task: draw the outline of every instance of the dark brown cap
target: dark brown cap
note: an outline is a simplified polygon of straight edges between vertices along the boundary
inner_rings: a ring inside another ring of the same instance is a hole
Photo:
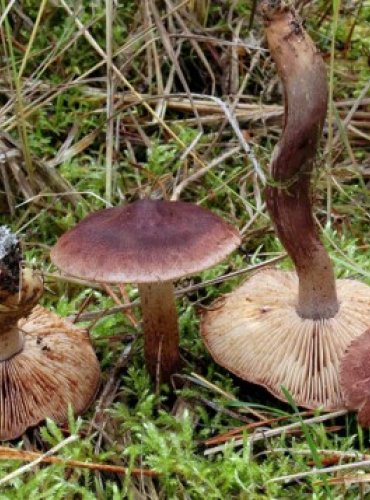
[[[360,424],[364,427],[370,427],[370,331],[370,327],[364,333],[353,340],[343,357],[340,367],[340,381],[345,401],[346,407],[352,410],[358,410],[358,419]]]
[[[51,259],[60,269],[69,274],[94,281],[143,283],[172,280],[201,271],[219,262],[240,244],[240,238],[236,229],[208,210],[191,203],[153,200],[140,200],[128,205],[106,209],[91,214],[62,236],[52,250]]]

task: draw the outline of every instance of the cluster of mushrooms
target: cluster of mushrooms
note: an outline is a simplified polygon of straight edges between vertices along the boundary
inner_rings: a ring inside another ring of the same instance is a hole
[[[268,44],[284,87],[285,119],[282,135],[275,149],[271,163],[271,181],[266,190],[267,206],[278,236],[294,263],[296,273],[270,269],[258,272],[233,292],[221,298],[201,316],[201,334],[210,353],[218,363],[245,380],[262,385],[283,401],[286,388],[299,406],[329,410],[344,408],[358,409],[360,423],[370,426],[370,363],[370,287],[353,280],[335,280],[331,261],[318,236],[311,206],[311,173],[326,114],[327,90],[325,67],[320,55],[292,9],[279,0],[263,0],[261,4]],[[110,283],[137,283],[141,300],[146,367],[152,377],[162,382],[170,380],[171,375],[180,370],[179,333],[173,281],[201,271],[221,261],[241,243],[238,231],[210,211],[190,203],[145,199],[128,205],[101,210],[90,215],[61,237],[50,253],[52,261],[65,273],[92,281]],[[36,304],[42,293],[42,280],[37,272],[22,268],[19,241],[3,226],[0,230],[0,440],[13,439],[48,417],[64,423],[70,404],[77,415],[87,409],[97,393],[100,377],[99,365],[86,332]]]

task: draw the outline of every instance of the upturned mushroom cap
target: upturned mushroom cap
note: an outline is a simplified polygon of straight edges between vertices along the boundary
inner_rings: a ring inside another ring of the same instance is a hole
[[[352,340],[363,333],[370,323],[370,287],[353,280],[337,280],[337,285],[340,308],[337,314],[331,319],[315,320],[301,318],[296,311],[298,280],[295,273],[269,269],[257,273],[235,291],[217,301],[212,309],[204,313],[201,324],[201,332],[208,349],[216,362],[241,378],[265,387],[278,398],[285,399],[280,386],[284,386],[291,394],[298,405],[310,408],[322,407],[328,411],[344,407],[343,397],[339,381],[339,364],[346,349]]]
[[[0,363],[0,440],[14,439],[22,434],[26,429],[39,423],[49,416],[60,423],[67,421],[68,403],[77,414],[84,412],[90,405],[96,393],[100,377],[99,365],[90,343],[87,332],[37,305],[28,318],[19,320],[18,326],[24,334],[24,345],[22,351],[9,359]]]
[[[69,274],[95,281],[144,283],[177,279],[200,271],[218,263],[240,244],[240,239],[236,229],[208,210],[189,203],[152,200],[140,200],[128,205],[106,209],[91,214],[60,238],[51,253],[51,259],[60,269]]]
[[[361,335],[354,339],[348,347],[342,360],[340,367],[340,382],[344,397],[345,404],[348,409],[354,410],[358,410],[358,422],[364,427],[370,427],[370,327]]]

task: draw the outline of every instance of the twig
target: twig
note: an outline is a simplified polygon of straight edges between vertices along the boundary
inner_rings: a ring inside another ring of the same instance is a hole
[[[339,459],[357,459],[361,458],[363,460],[370,460],[370,455],[359,453],[361,452],[349,452],[337,450],[321,449],[317,449],[317,453],[320,454],[332,457],[335,457]],[[311,450],[306,450],[290,448],[275,448],[271,450],[265,450],[259,453],[264,455],[276,453],[286,453],[302,455],[307,456],[312,456]]]
[[[364,98],[368,93],[370,88],[370,80],[369,80],[356,99],[352,105],[351,109],[350,110],[345,118],[342,123],[343,127],[347,127],[350,123],[360,105]],[[338,141],[340,136],[340,132],[339,129],[336,135],[333,140],[333,147]]]
[[[185,179],[176,186],[171,197],[171,200],[178,200],[182,191],[190,184],[200,179],[204,175],[211,169],[223,162],[227,159],[237,154],[240,150],[240,146],[232,148],[211,161],[208,165],[198,170]]]
[[[175,290],[175,296],[181,296],[199,289],[201,289],[209,285],[213,285],[234,277],[241,275],[245,273],[252,272],[276,263],[286,258],[287,254],[284,253],[278,256],[261,263],[228,273],[219,277],[204,281],[201,283],[180,289]],[[79,315],[79,321],[89,321],[117,313],[140,305],[140,300],[137,299],[132,302],[101,311],[82,313],[84,314]],[[77,315],[71,315],[66,318],[73,322]],[[81,280],[72,279],[76,282],[80,281],[82,285],[83,281]],[[53,275],[47,274],[51,276]]]
[[[299,429],[302,425],[307,425],[311,424],[320,423],[329,419],[335,418],[348,414],[347,410],[341,410],[334,412],[323,415],[317,417],[313,417],[308,419],[281,427],[277,429],[274,429],[263,432],[264,431],[259,431],[254,434],[246,439],[240,439],[226,445],[234,447],[241,446],[245,443],[252,443],[263,440],[267,438],[278,436],[283,434],[294,429]],[[221,445],[211,448],[207,449],[204,453],[204,455],[211,455],[216,453],[221,452],[225,449],[225,445]],[[370,466],[370,460],[369,463]]]
[[[133,344],[134,340],[126,346],[110,373],[109,377],[102,391],[93,417],[90,421],[88,432],[89,434],[96,423],[99,427],[99,431],[100,437],[105,424],[105,418],[106,416],[104,412],[105,408],[109,407],[113,401],[119,386],[120,380],[119,375],[122,369],[126,367],[132,353]],[[99,438],[96,443],[95,452],[100,445],[101,438]]]
[[[217,413],[221,413],[225,415],[234,419],[239,420],[242,422],[250,423],[250,418],[246,417],[241,414],[229,409],[219,405],[213,401],[211,401],[201,396],[197,396],[193,398],[194,401],[198,401],[202,404],[210,408]]]
[[[0,460],[16,460],[33,462],[24,467],[30,467],[36,465],[36,459],[39,463],[56,464],[60,464],[66,467],[87,469],[95,471],[120,474],[130,474],[134,476],[141,476],[154,477],[160,475],[154,471],[146,469],[136,468],[130,469],[126,467],[114,465],[89,462],[84,462],[76,460],[66,459],[54,456],[50,456],[36,452],[23,451],[7,447],[0,447]],[[1,482],[6,479],[6,477],[1,480]],[[17,472],[21,469],[18,469],[14,472]]]
[[[112,190],[113,168],[112,160],[113,156],[113,131],[114,127],[113,116],[113,98],[114,94],[112,66],[112,56],[113,52],[112,47],[112,39],[113,35],[112,31],[113,27],[113,0],[106,0],[106,52],[107,56],[106,61],[106,70],[107,78],[106,91],[107,95],[106,110],[107,121],[106,138],[106,189],[105,193],[107,202],[111,204],[112,196]]]
[[[193,104],[193,98],[191,93],[187,82],[180,65],[178,61],[178,57],[173,48],[168,34],[163,23],[156,4],[153,0],[149,0],[150,5],[152,14],[158,31],[160,35],[163,46],[168,56],[175,68],[178,77],[182,85],[191,104],[196,118],[199,118],[196,107]],[[202,127],[199,123],[198,127],[200,131],[202,131]]]
[[[256,422],[252,422],[245,425],[234,428],[226,432],[214,436],[205,440],[204,443],[207,446],[214,445],[234,439],[246,431],[260,427],[265,427],[274,423],[288,420],[293,418],[297,416],[297,414],[292,415],[287,415],[268,419],[260,420]],[[312,415],[312,411],[308,412],[304,412],[299,415],[303,416]]]
[[[220,99],[214,96],[204,96],[201,94],[193,94],[196,98],[202,99],[205,97],[218,104],[225,116],[228,120],[243,149],[251,161],[255,171],[261,180],[264,185],[266,182],[266,178],[264,173],[258,163],[253,151],[249,145],[246,141],[241,131],[238,123],[234,115],[233,109],[228,108],[228,106]]]
[[[4,10],[4,11],[0,18],[0,29],[5,19],[12,8],[16,1],[17,0],[11,0],[8,4]]]
[[[120,71],[115,64],[112,63],[112,71],[118,78],[135,96],[138,100],[149,113],[161,126],[176,142],[181,148],[186,149],[186,145],[173,131],[162,118],[158,116],[152,108],[148,104],[139,92],[138,93],[131,84]],[[107,56],[105,52],[96,41],[80,20],[65,1],[66,0],[60,0],[61,4],[68,14],[72,18],[79,29],[83,29],[84,36],[89,43],[94,49],[106,62]],[[191,155],[192,159],[198,163],[201,167],[205,167],[205,165],[201,158],[192,150]],[[181,5],[187,4],[189,0],[182,0]]]
[[[317,469],[315,468],[312,470],[300,473],[290,475],[282,476],[268,480],[267,483],[278,482],[289,482],[293,480],[298,480],[307,477],[320,474],[325,474],[347,470],[351,470],[359,468],[365,468],[370,467],[370,459],[362,461],[339,465],[330,467],[326,467],[322,469]]]
[[[0,479],[0,486],[1,486],[14,479],[26,472],[30,470],[37,465],[53,455],[58,451],[67,445],[78,440],[80,436],[72,434],[72,435],[62,441],[45,453],[40,455],[29,463],[19,468],[7,475]]]
[[[216,385],[212,383],[203,377],[196,373],[192,373],[191,376],[185,375],[181,375],[180,377],[187,380],[197,384],[223,396],[225,398],[231,401],[237,402],[239,400],[235,396],[225,391]],[[263,420],[265,417],[261,413],[254,409],[248,406],[245,409],[254,416],[260,420]]]

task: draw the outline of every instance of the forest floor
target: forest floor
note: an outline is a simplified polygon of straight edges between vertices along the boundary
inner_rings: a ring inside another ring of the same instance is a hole
[[[152,0],[101,1],[39,0],[0,0],[0,222],[20,234],[26,264],[42,271],[45,285],[42,305],[87,327],[102,368],[102,385],[97,401],[84,416],[72,417],[61,427],[50,421],[28,431],[21,439],[0,446],[0,499],[191,498],[201,499],[260,498],[361,498],[370,491],[370,477],[365,466],[344,467],[370,458],[369,431],[359,428],[355,413],[330,414],[301,410],[279,401],[259,386],[248,384],[214,363],[199,335],[199,316],[213,301],[242,283],[256,268],[274,265],[281,269],[293,268],[275,234],[264,203],[264,189],[272,150],[280,135],[283,115],[282,88],[265,42],[260,14],[254,12],[254,2],[194,0],[156,2]],[[90,212],[145,197],[193,202],[208,208],[240,229],[243,244],[221,264],[176,283],[183,371],[173,376],[171,384],[158,386],[145,370],[137,286],[128,285],[109,294],[104,286],[63,277],[50,261],[50,249],[60,236]],[[332,259],[337,278],[355,278],[370,286],[370,84],[370,1],[294,1],[327,65],[331,100],[312,185],[315,213],[322,239]],[[23,471],[29,451],[44,453],[56,445],[59,463],[48,463],[48,458]],[[115,298],[124,306],[117,312]]]

